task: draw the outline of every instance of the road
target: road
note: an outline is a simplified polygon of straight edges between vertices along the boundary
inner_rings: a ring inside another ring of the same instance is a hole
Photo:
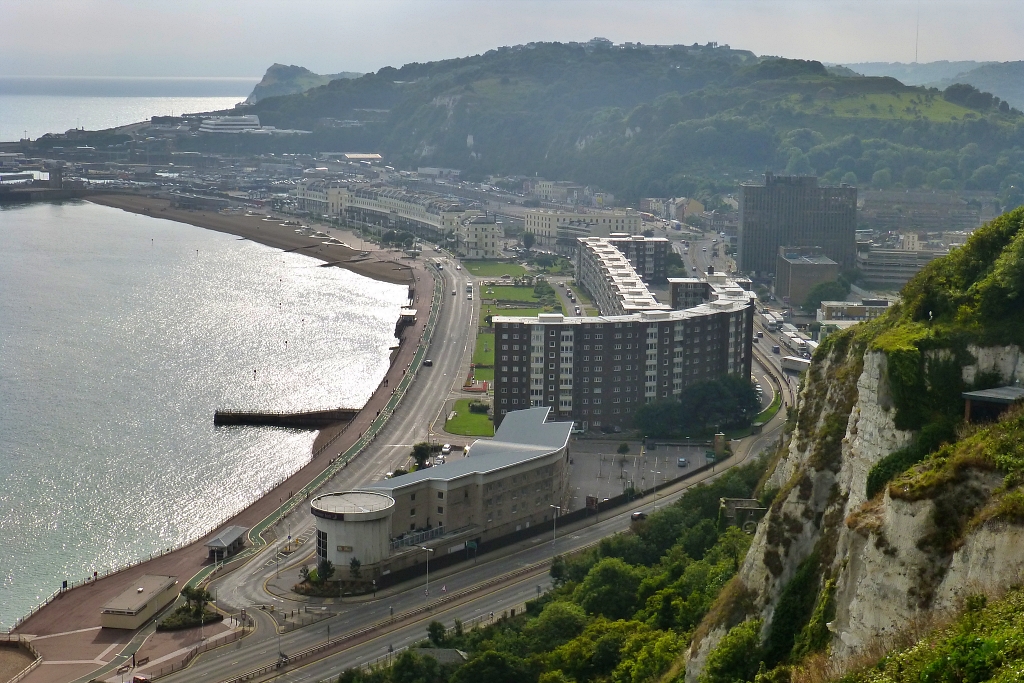
[[[456,616],[464,621],[492,611],[499,613],[508,607],[536,595],[537,586],[547,587],[545,564],[553,556],[597,543],[600,539],[629,528],[631,511],[649,508],[654,501],[649,497],[599,520],[591,519],[556,531],[557,539],[544,534],[484,557],[475,563],[454,567],[444,573],[431,576],[431,595],[425,597],[423,583],[417,582],[395,594],[366,601],[347,600],[331,607],[339,614],[307,627],[278,636],[269,617],[250,607],[249,612],[257,615],[259,625],[253,634],[240,642],[202,655],[185,671],[166,677],[169,683],[199,680],[219,681],[276,661],[280,653],[295,653],[325,641],[328,627],[335,638],[372,624],[390,621],[392,613],[402,623],[366,642],[348,647],[342,652],[308,664],[275,680],[288,681],[318,681],[353,666],[371,661],[386,653],[388,644],[396,648],[425,638],[426,623],[437,618],[450,627]],[[734,444],[735,455],[716,472],[701,473],[693,479],[658,494],[659,503],[668,504],[696,482],[715,476],[775,443],[782,424],[781,414],[762,433]],[[274,572],[275,567],[255,559],[247,567],[215,583],[219,603],[224,596],[225,587],[232,583],[240,587],[251,586]],[[403,615],[433,604],[429,615],[419,615],[405,619]],[[466,591],[473,593],[463,603],[449,608],[445,607]],[[533,572],[528,578],[516,577],[502,581],[510,572],[522,572],[528,570]],[[245,592],[236,592],[227,601],[245,600]],[[280,609],[286,606],[281,601],[275,603]],[[447,592],[439,593],[441,585]]]

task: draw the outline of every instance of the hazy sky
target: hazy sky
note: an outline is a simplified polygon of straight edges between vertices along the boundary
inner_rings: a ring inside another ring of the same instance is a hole
[[[318,72],[371,71],[383,66],[477,54],[493,47],[539,41],[583,41],[599,35],[615,41],[671,44],[716,41],[754,52],[843,63],[866,61],[910,61],[914,60],[915,26],[920,17],[919,60],[1024,60],[1024,0],[319,0],[0,0],[1,75],[104,76],[260,76],[272,62],[301,65]]]

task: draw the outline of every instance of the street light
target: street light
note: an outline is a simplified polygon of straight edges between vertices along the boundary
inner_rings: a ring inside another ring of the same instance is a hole
[[[426,577],[425,596],[429,596],[429,554],[434,552],[434,549],[428,548],[424,546],[420,546],[420,548],[428,553],[426,561]]]
[[[657,476],[662,473],[659,471],[654,471],[654,512],[658,511],[657,510],[657,497],[658,493],[657,488]]]
[[[557,529],[557,517],[560,512],[561,508],[559,505],[550,504],[549,507],[554,508],[555,512],[553,519],[553,543],[552,548],[554,553],[556,543]]]

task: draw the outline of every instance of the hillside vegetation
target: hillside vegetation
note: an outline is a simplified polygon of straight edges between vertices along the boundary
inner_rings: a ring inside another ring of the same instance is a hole
[[[497,49],[478,56],[385,69],[356,79],[334,81],[301,94],[263,99],[250,109],[269,125],[314,131],[301,139],[207,140],[195,143],[300,151],[372,150],[384,153],[389,161],[405,168],[425,165],[461,168],[470,179],[492,174],[520,174],[569,179],[611,191],[631,202],[642,196],[692,195],[733,189],[740,180],[757,177],[765,168],[821,175],[826,183],[850,182],[860,186],[988,190],[1002,193],[1006,206],[1024,200],[1024,117],[997,98],[947,97],[937,89],[906,86],[891,77],[838,77],[814,60],[760,59],[751,52],[706,46],[622,47],[537,43]]]

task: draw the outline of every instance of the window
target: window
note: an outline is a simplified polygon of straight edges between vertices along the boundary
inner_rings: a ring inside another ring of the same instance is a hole
[[[328,537],[327,532],[317,529],[316,549],[318,557],[322,560],[327,560],[327,541]]]
[[[415,501],[416,497],[416,494],[414,493],[412,493],[410,497],[411,502],[412,501]]]
[[[415,516],[416,512],[416,510],[415,508],[411,508],[410,511],[410,516]]]
[[[444,510],[443,506],[438,506],[437,509],[437,513],[439,514],[443,514]]]
[[[438,499],[443,499],[444,497],[444,493],[440,491],[439,491],[437,495]]]

